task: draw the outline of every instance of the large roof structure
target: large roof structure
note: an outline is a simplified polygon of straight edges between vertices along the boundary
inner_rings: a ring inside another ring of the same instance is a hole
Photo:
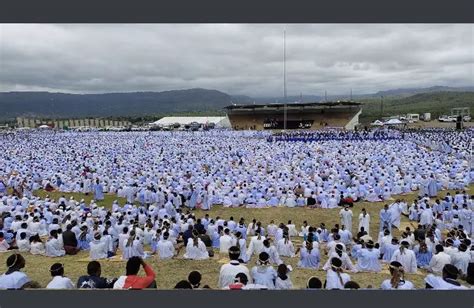
[[[248,109],[263,109],[282,108],[286,105],[287,108],[295,108],[293,107],[304,108],[337,107],[351,107],[360,106],[362,103],[351,101],[337,101],[333,102],[322,102],[300,103],[289,103],[285,104],[281,103],[269,104],[252,104],[240,105],[236,104],[225,107],[225,109],[229,110]]]

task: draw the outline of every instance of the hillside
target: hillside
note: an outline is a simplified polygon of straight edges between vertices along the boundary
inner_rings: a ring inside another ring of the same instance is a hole
[[[190,89],[159,92],[141,92],[94,94],[75,94],[40,92],[6,92],[0,93],[0,122],[11,120],[18,116],[30,117],[57,118],[101,117],[109,118],[134,119],[145,121],[168,115],[225,115],[224,107],[233,103],[240,104],[284,102],[282,98],[254,98],[242,95],[234,96],[215,90],[201,89]],[[461,88],[434,87],[425,89],[428,93],[422,93],[409,96],[405,96],[409,93],[419,91],[424,89],[404,89],[391,90],[370,94],[354,96],[352,99],[364,103],[361,120],[364,124],[381,117],[380,109],[381,93],[384,94],[384,109],[383,116],[410,113],[418,113],[431,112],[433,118],[450,113],[450,108],[457,107],[474,107],[474,92],[469,92],[469,87],[462,93]],[[323,101],[324,97],[309,95],[302,97],[303,102]],[[328,100],[348,99],[349,96],[328,96]],[[300,101],[301,97],[288,97],[289,102]],[[441,89],[454,89],[451,91],[432,92]]]
[[[410,113],[420,113],[430,112],[432,119],[436,118],[443,114],[450,114],[450,109],[457,107],[471,107],[471,114],[474,114],[474,92],[438,92],[436,93],[424,93],[402,98],[384,98],[383,103],[383,114],[381,114],[381,99],[364,99],[360,101],[363,103],[363,111],[360,119],[364,124],[380,118],[386,116]]]
[[[162,92],[109,93],[103,94],[74,94],[39,92],[8,92],[0,93],[0,119],[4,120],[22,116],[52,118],[83,117],[136,117],[146,115],[158,115],[193,112],[216,111],[221,111],[223,107],[230,105],[232,100],[230,95],[215,90],[197,89],[177,90]]]

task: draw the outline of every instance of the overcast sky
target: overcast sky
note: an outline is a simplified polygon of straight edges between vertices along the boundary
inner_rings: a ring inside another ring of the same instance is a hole
[[[227,93],[254,96],[283,96],[283,29],[287,31],[287,83],[288,95],[311,94],[345,94],[352,88],[354,94],[371,93],[381,90],[410,87],[427,87],[436,85],[459,86],[474,86],[474,25],[402,24],[315,24],[311,25],[251,24],[84,24],[69,25],[53,24],[24,25],[4,24],[0,26],[0,91],[19,91],[32,90],[89,93],[141,91],[158,91],[199,87],[223,91]]]

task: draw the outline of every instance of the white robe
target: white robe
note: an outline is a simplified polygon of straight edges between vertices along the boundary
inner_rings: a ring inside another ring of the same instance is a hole
[[[194,244],[194,241],[190,238],[186,247],[186,251],[183,257],[186,259],[199,260],[204,260],[209,258],[209,255],[206,248],[205,244],[199,239],[197,248]]]
[[[408,249],[404,249],[403,253],[402,254],[400,249],[399,249],[394,252],[390,261],[392,261],[390,262],[396,261],[400,262],[403,266],[405,273],[416,273],[417,271],[417,265],[416,256],[414,252],[412,250]]]
[[[295,251],[293,243],[289,240],[285,245],[285,239],[280,239],[277,243],[276,247],[278,252],[280,256],[289,257],[294,257],[295,255]]]
[[[54,238],[49,240],[48,240],[45,245],[45,255],[51,257],[60,257],[65,255],[65,251],[59,240]]]
[[[367,213],[365,216],[361,213],[359,216],[359,224],[358,231],[360,231],[362,226],[367,233],[368,234],[370,234],[370,229],[369,231],[370,225],[370,215]]]
[[[158,253],[160,259],[163,260],[171,259],[175,254],[175,249],[173,243],[169,240],[163,240],[165,239],[158,241],[157,245],[157,249]]]
[[[89,250],[90,255],[90,259],[93,260],[107,259],[108,255],[108,250],[107,243],[100,240],[96,240],[94,239],[90,244],[90,252]]]
[[[326,284],[326,289],[330,290],[333,289],[344,289],[344,287],[345,283],[349,282],[351,279],[349,275],[345,273],[340,273],[340,277],[337,272],[336,272],[331,269],[329,269],[328,271],[327,269]],[[341,282],[342,279],[342,284]]]
[[[341,225],[343,225],[347,228],[346,229],[352,232],[352,221],[353,213],[351,210],[347,210],[343,209],[339,212],[341,220]]]
[[[59,276],[55,276],[48,284],[46,287],[46,289],[74,289],[74,285],[70,279],[66,277]]]

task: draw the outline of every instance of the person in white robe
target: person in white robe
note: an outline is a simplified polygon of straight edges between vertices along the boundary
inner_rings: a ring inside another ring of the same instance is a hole
[[[281,256],[285,257],[289,257],[291,258],[295,256],[295,249],[293,243],[289,239],[289,237],[286,233],[283,238],[279,240],[278,241],[276,246],[278,254]]]
[[[319,268],[320,258],[320,256],[319,249],[313,247],[313,242],[308,240],[305,244],[305,246],[297,249],[296,254],[299,252],[300,254],[300,259],[298,263],[298,267],[304,268],[317,269]]]
[[[269,256],[269,264],[274,265],[279,265],[283,263],[283,261],[281,260],[277,250],[275,246],[271,244],[269,239],[265,239],[263,243],[264,244],[263,251],[267,253]]]
[[[469,263],[473,262],[473,260],[471,260],[471,251],[467,251],[468,247],[465,243],[461,243],[458,248],[458,252],[454,254],[453,258],[452,259],[452,265],[453,265],[460,270],[461,275],[465,276],[467,275]]]
[[[186,259],[197,260],[204,260],[209,258],[209,254],[205,245],[198,237],[194,237],[189,239],[187,244],[185,253],[183,257]]]
[[[435,253],[432,257],[427,269],[428,269],[429,272],[436,273],[441,273],[445,265],[451,263],[451,258],[448,254],[444,252],[444,249],[442,245],[438,244],[435,247]]]
[[[405,279],[404,274],[404,268],[401,263],[396,261],[392,261],[389,266],[389,270],[391,275],[391,279],[384,280],[381,285],[381,290],[411,290],[415,289],[413,283]]]
[[[271,220],[269,225],[267,227],[267,235],[270,237],[274,238],[278,229],[278,227],[275,223],[274,225],[274,220]]]
[[[293,224],[291,220],[289,220],[287,225],[286,226],[288,229],[288,233],[290,237],[293,237],[298,236],[298,232],[297,232],[295,224]]]
[[[239,258],[240,262],[246,263],[249,261],[249,257],[247,253],[246,241],[243,237],[242,239],[242,232],[238,231],[235,234],[237,242],[235,246],[239,247],[240,253]]]
[[[434,221],[433,212],[429,205],[427,205],[427,207],[423,210],[422,211],[420,217],[420,224],[423,226],[427,227],[433,224]]]
[[[357,272],[356,268],[353,264],[350,258],[346,252],[345,252],[343,247],[341,244],[337,244],[335,248],[335,251],[331,252],[328,256],[328,259],[322,269],[326,271],[330,269],[331,267],[331,259],[333,258],[337,258],[341,260],[342,264],[341,263],[341,268],[344,270],[348,270],[352,272]]]
[[[374,248],[374,245],[372,241],[369,241],[366,245],[366,247],[361,249],[358,255],[357,263],[356,267],[358,271],[365,272],[381,272],[381,266],[379,260],[380,253],[379,249]]]
[[[108,247],[106,242],[101,240],[101,236],[100,233],[96,233],[92,242],[91,240],[90,247],[89,256],[91,260],[95,260],[106,259],[108,258]]]
[[[330,267],[326,271],[326,277],[325,288],[329,290],[338,289],[344,289],[344,285],[351,280],[350,275],[343,273],[342,262],[338,257],[334,257],[330,259]]]
[[[255,253],[255,255],[259,255],[263,250],[264,244],[263,246],[263,242],[266,238],[264,237],[259,234],[255,236],[253,236],[250,240],[250,241],[247,252],[248,259],[250,259]]]
[[[266,252],[260,252],[256,267],[255,265],[251,270],[251,275],[254,284],[264,285],[269,289],[275,289],[275,281],[277,277],[277,273],[274,268],[270,265],[269,256]]]
[[[63,246],[62,246],[60,241],[58,239],[57,231],[53,230],[49,239],[46,243],[45,246],[45,255],[49,257],[61,257],[65,255],[65,251]]]
[[[20,236],[20,238],[16,243],[18,247],[19,252],[29,252],[31,248],[30,242],[29,238],[26,237],[26,233],[22,233]]]
[[[236,239],[232,236],[230,234],[230,230],[227,228],[224,229],[224,234],[220,237],[219,244],[220,248],[219,252],[222,254],[227,254],[229,248],[236,245]]]
[[[466,289],[468,288],[464,286],[457,281],[459,272],[455,266],[450,264],[446,264],[442,270],[442,277],[436,276],[432,274],[428,274],[425,278],[426,287],[430,289],[441,290]]]
[[[44,255],[46,254],[45,247],[44,243],[43,243],[40,238],[36,233],[30,240],[30,253],[33,255]]]
[[[389,210],[391,214],[391,225],[397,228],[397,230],[400,226],[400,221],[403,208],[402,207],[399,200],[396,200],[396,202],[390,205]]]
[[[222,289],[226,288],[233,283],[234,283],[236,275],[240,273],[244,273],[248,277],[250,277],[249,269],[238,261],[240,255],[240,251],[238,247],[234,246],[229,249],[229,256],[230,262],[221,266],[219,275],[218,284],[218,288]]]
[[[359,225],[358,230],[360,233],[362,226],[367,233],[368,234],[370,234],[370,216],[367,212],[365,208],[363,208],[361,213],[359,215]]]
[[[157,245],[157,249],[158,255],[161,260],[167,260],[173,258],[175,255],[175,248],[173,244],[169,239],[169,234],[168,232],[164,232],[163,237],[158,241]]]
[[[412,274],[417,272],[417,264],[416,257],[415,253],[411,250],[409,248],[409,243],[406,241],[402,241],[400,245],[399,249],[394,252],[391,259],[391,262],[396,261],[402,264],[405,273],[409,273]]]
[[[46,289],[74,289],[74,285],[70,279],[66,277],[64,277],[64,267],[61,263],[56,263],[51,266],[50,272],[52,277],[53,277],[46,287]]]
[[[289,278],[289,274],[292,270],[291,266],[288,266],[284,264],[280,264],[278,267],[277,272],[277,277],[275,281],[275,289],[280,290],[288,290],[293,289],[293,284],[290,277]]]
[[[9,256],[6,260],[7,271],[0,276],[0,289],[23,289],[29,285],[31,281],[29,277],[25,273],[21,271],[25,266],[26,262],[24,258],[21,254],[16,254],[16,253]]]
[[[4,237],[4,236],[3,232],[0,232],[0,252],[7,252],[10,247],[10,246],[7,241]]]

